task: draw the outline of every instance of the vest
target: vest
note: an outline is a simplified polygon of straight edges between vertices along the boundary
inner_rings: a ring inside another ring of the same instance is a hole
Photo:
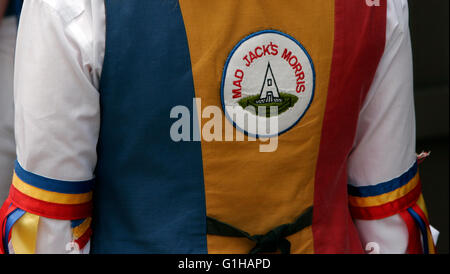
[[[106,0],[106,49],[100,87],[101,121],[95,184],[92,253],[249,253],[269,252],[296,253],[359,253],[363,252],[348,206],[346,160],[352,148],[359,111],[371,84],[385,45],[386,25],[386,1],[373,8],[358,0],[285,1],[253,0],[240,1],[182,0],[122,1]],[[266,122],[275,117],[279,120],[277,135],[277,149],[271,152],[260,152],[262,141],[259,137],[275,138],[246,127],[232,115],[246,112],[248,107],[257,107],[244,113]],[[198,137],[211,129],[211,116],[222,117],[214,128],[231,129],[231,140],[222,132],[213,141]],[[174,126],[181,121],[189,121],[189,129],[182,128],[184,138],[174,140],[171,136],[179,134],[180,128]],[[275,105],[277,113],[268,112]]]

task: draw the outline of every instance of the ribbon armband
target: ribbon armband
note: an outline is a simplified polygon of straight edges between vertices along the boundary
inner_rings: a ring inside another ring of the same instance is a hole
[[[421,185],[419,176],[417,163],[415,163],[409,170],[400,176],[387,182],[382,183],[375,185],[358,187],[351,185],[348,186],[350,210],[353,218],[365,220],[372,220],[385,218],[401,212],[413,206],[417,201],[421,194]]]
[[[422,195],[419,200],[415,205],[400,213],[401,218],[403,219],[407,227],[409,236],[408,239],[407,254],[436,254],[436,249],[431,231],[430,226],[428,219],[427,212]]]
[[[16,245],[14,248],[21,252],[30,253],[34,253],[35,236],[37,232],[37,227],[39,216],[52,219],[67,220],[71,220],[73,225],[82,220],[84,221],[79,224],[74,226],[74,236],[79,246],[84,246],[89,238],[91,233],[90,224],[92,209],[92,191],[94,180],[82,181],[61,181],[40,176],[27,171],[16,161],[12,182],[8,198],[0,210],[0,225],[2,236],[2,241],[0,244],[0,253],[8,253],[8,244],[12,237],[14,241],[13,226],[17,228],[17,232],[30,238],[23,242],[22,237],[17,237]]]
[[[387,182],[371,186],[356,187],[349,184],[349,201],[352,217],[356,219],[371,220],[382,219],[397,214],[399,214],[404,221],[408,229],[408,241],[407,254],[434,254],[436,251],[431,233],[424,201],[421,192],[421,184],[418,171],[418,162],[416,162],[409,170],[400,176]]]
[[[27,212],[52,219],[71,220],[84,219],[91,216],[92,206],[92,189],[94,180],[84,181],[63,181],[46,178],[29,172],[23,169],[16,160],[14,176],[10,191],[10,198],[13,204]]]

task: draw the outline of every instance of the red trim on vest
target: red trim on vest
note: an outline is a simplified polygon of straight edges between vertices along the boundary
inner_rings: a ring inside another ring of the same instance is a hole
[[[381,6],[368,7],[365,1],[357,0],[335,0],[335,31],[334,48],[327,102],[323,124],[322,134],[316,171],[313,225],[314,247],[315,253],[363,253],[363,249],[355,226],[351,217],[348,205],[346,162],[352,148],[360,109],[371,85],[379,62],[384,51],[386,39],[386,17],[387,7],[386,0],[380,0]]]
[[[52,219],[68,220],[72,220],[83,219],[91,216],[92,208],[92,202],[82,203],[84,204],[71,205],[51,203],[43,201],[41,201],[26,195],[17,190],[14,186],[11,186],[10,193],[10,197],[12,202],[19,208],[27,212],[44,217]]]

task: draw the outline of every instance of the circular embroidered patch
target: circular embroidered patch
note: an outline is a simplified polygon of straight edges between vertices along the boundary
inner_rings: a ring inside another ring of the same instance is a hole
[[[315,83],[315,72],[312,60],[304,47],[292,37],[282,32],[271,30],[265,30],[251,34],[239,42],[231,52],[225,65],[222,80],[221,92],[222,106],[227,117],[237,129],[250,136],[257,137],[272,137],[284,133],[296,125],[307,111],[314,97]]]

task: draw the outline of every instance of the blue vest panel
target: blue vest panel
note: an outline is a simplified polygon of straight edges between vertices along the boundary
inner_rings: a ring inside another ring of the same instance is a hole
[[[92,246],[92,253],[207,253],[206,236],[206,216],[201,147],[200,142],[173,142],[170,137],[170,128],[175,120],[170,118],[170,111],[175,106],[180,105],[192,108],[194,89],[188,44],[178,1],[106,0],[106,50],[100,89],[101,115],[101,127],[98,148],[98,158],[94,199],[94,216]]]

